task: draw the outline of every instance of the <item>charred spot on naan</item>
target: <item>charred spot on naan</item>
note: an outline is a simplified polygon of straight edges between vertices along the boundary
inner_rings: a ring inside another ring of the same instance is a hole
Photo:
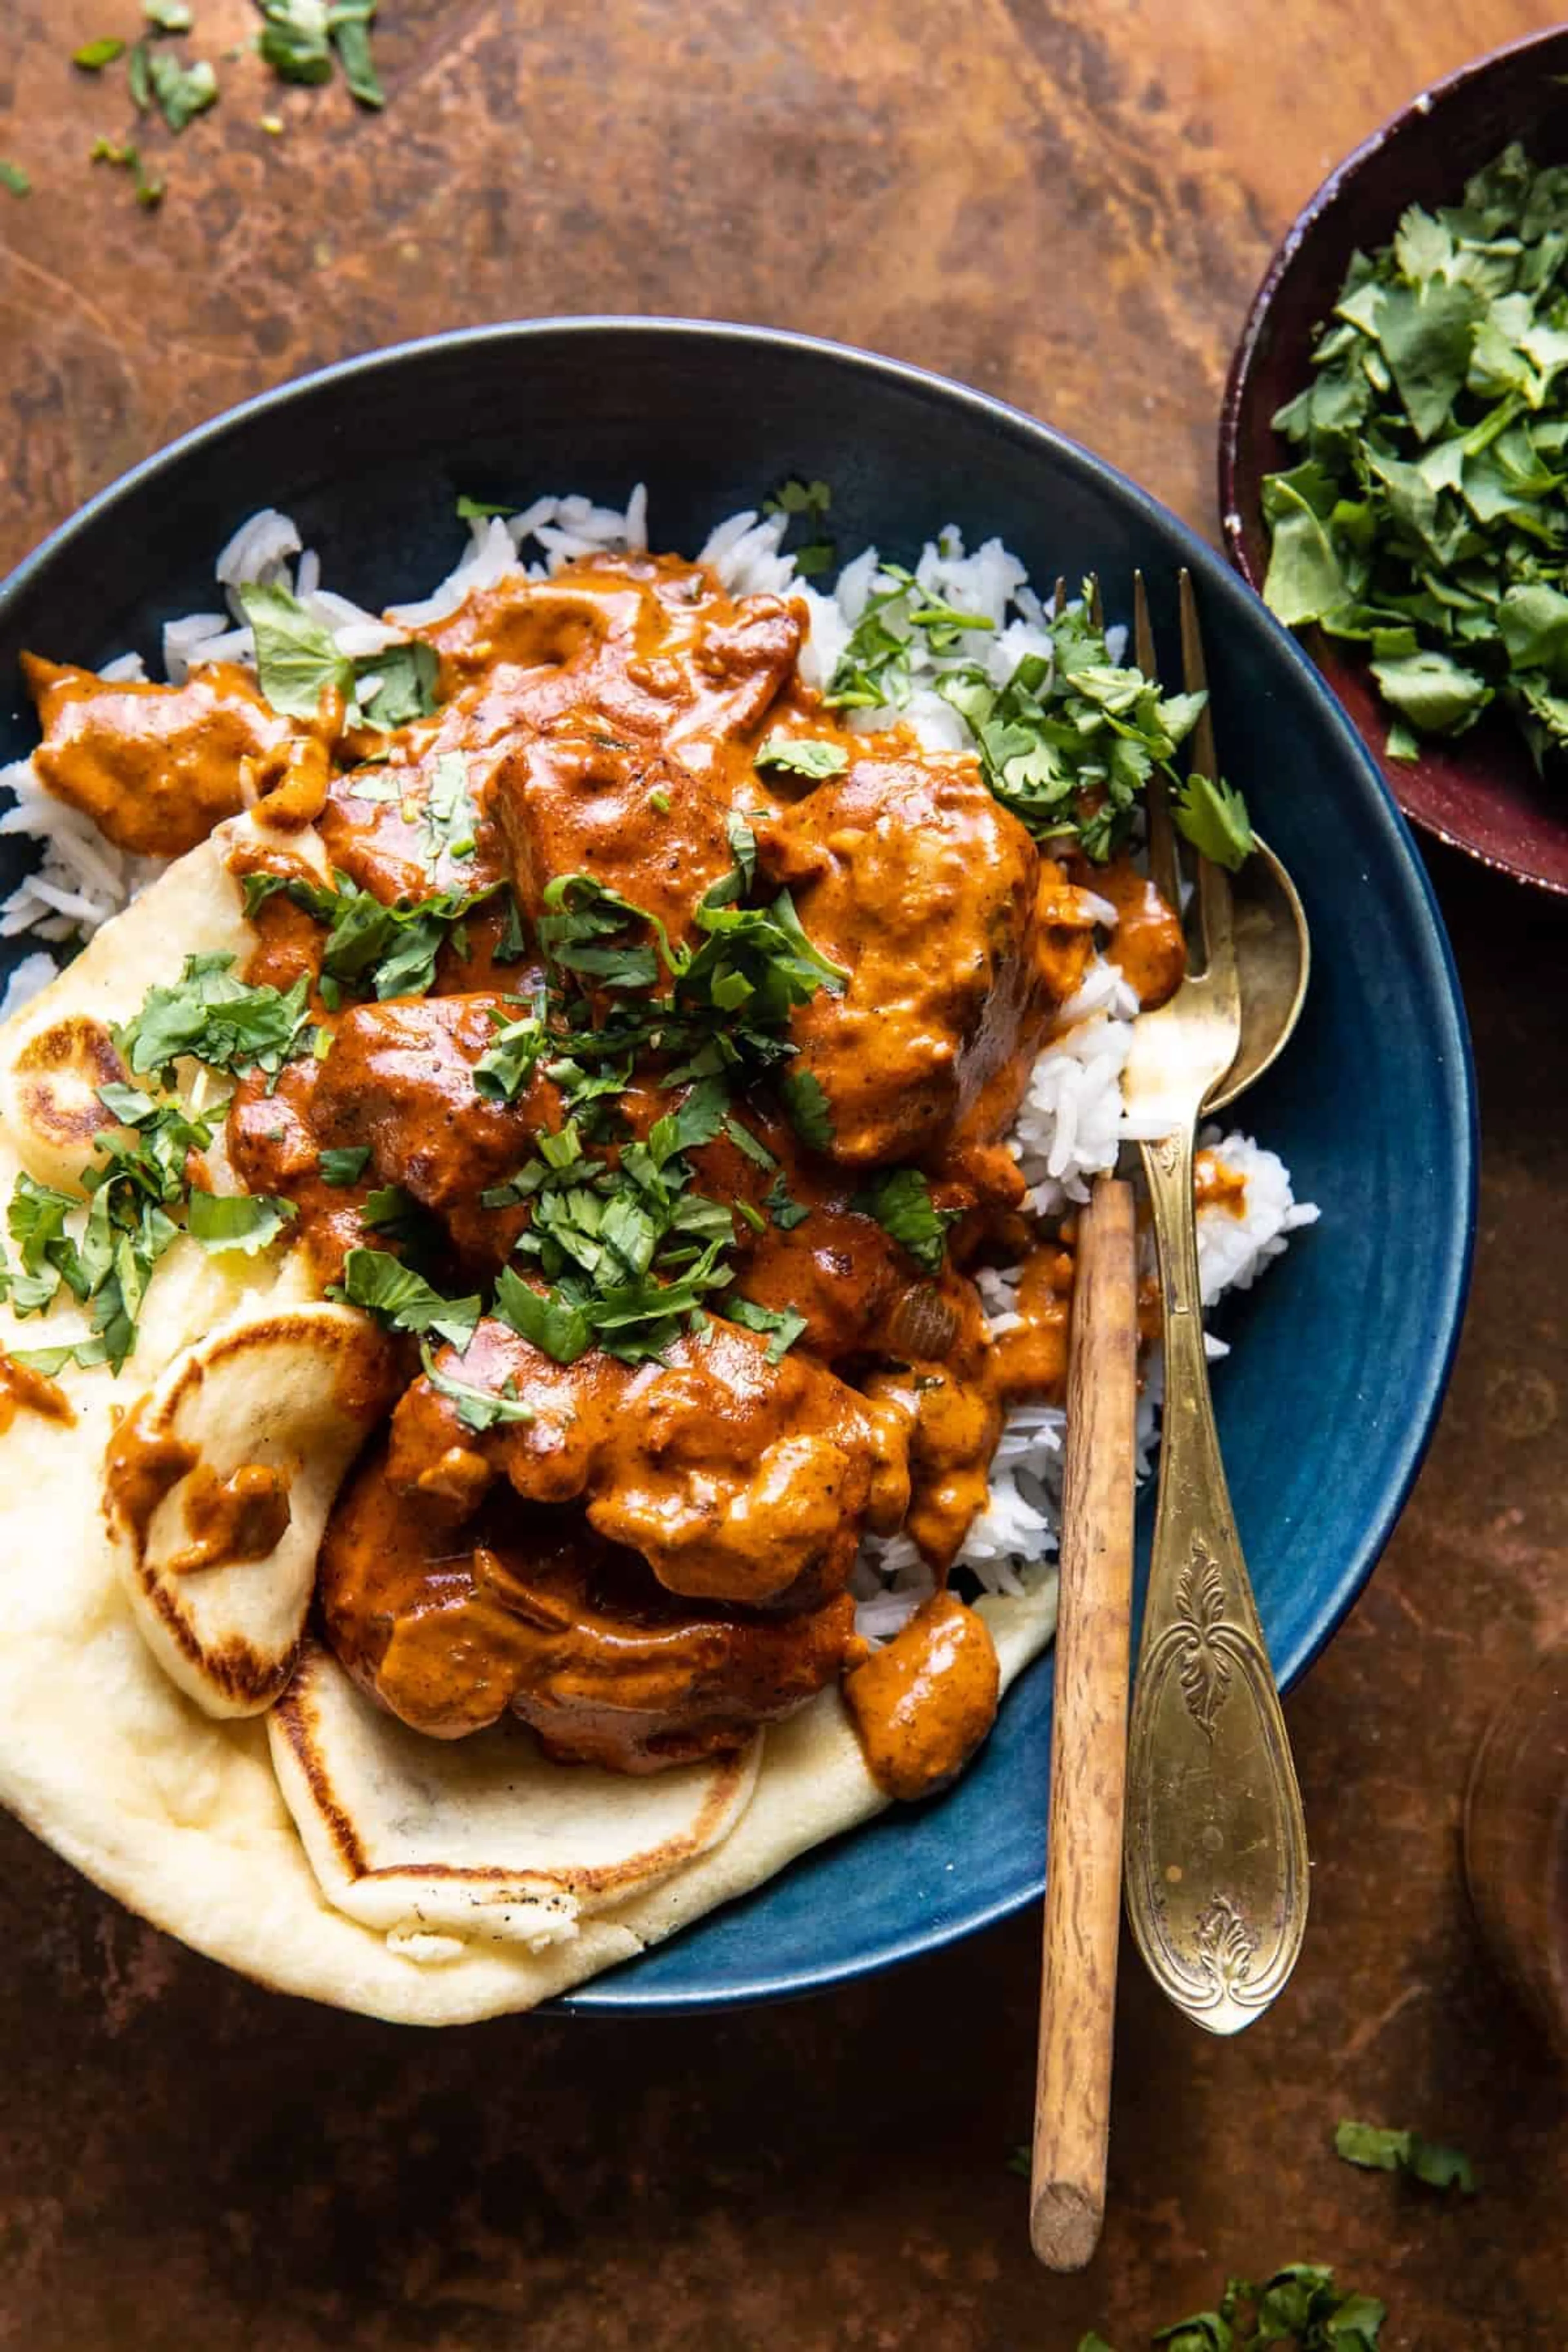
[[[100,1087],[127,1081],[128,1070],[108,1026],[87,1014],[73,1012],[33,1032],[13,1055],[4,1072],[4,1118],[30,1172],[45,1181],[79,1189],[80,1169],[91,1158],[94,1138],[117,1125],[99,1096]]]

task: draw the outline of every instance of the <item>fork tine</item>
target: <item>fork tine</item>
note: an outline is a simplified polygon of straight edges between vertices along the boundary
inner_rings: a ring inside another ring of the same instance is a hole
[[[1149,853],[1152,877],[1163,900],[1180,915],[1181,908],[1179,862],[1164,778],[1157,769],[1151,775],[1146,794]],[[1156,675],[1157,664],[1145,583],[1141,571],[1134,572],[1134,651],[1137,667],[1152,680]]]
[[[1067,583],[1064,575],[1057,575],[1051,610],[1053,617],[1059,619],[1065,612],[1067,604]]]
[[[1103,629],[1103,613],[1100,582],[1098,572],[1090,573],[1086,583],[1089,617],[1091,626],[1098,632]]]
[[[1212,970],[1217,961],[1233,953],[1231,890],[1224,870],[1208,858],[1200,856],[1197,866],[1199,908],[1206,966]],[[1194,586],[1190,573],[1184,567],[1178,576],[1184,685],[1187,692],[1206,691],[1206,672]],[[1189,772],[1202,773],[1212,780],[1217,776],[1217,758],[1211,707],[1206,703],[1190,739]]]

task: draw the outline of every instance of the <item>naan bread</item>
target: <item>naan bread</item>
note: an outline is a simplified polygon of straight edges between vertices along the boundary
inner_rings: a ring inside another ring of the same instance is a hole
[[[105,1455],[118,1416],[150,1392],[174,1394],[181,1359],[216,1367],[227,1330],[302,1329],[298,1315],[357,1317],[316,1304],[299,1253],[278,1247],[252,1260],[177,1242],[149,1285],[135,1352],[120,1375],[68,1369],[58,1378],[76,1414],[68,1426],[20,1408],[0,1435],[0,1799],[106,1891],[197,1949],[278,1989],[400,2022],[451,2024],[529,2007],[637,1953],[884,1807],[836,1690],[762,1736],[743,1759],[636,1782],[546,1760],[521,1727],[453,1744],[418,1739],[373,1710],[325,1654],[307,1645],[297,1681],[268,1716],[209,1714],[212,1686],[198,1671],[180,1688],[137,1629],[138,1590],[100,1508]],[[0,1034],[0,1188],[6,1198],[20,1167],[50,1182],[75,1181],[100,1041],[198,950],[247,954],[254,940],[225,859],[237,835],[262,833],[253,816],[235,820],[172,867]],[[1056,1580],[1048,1575],[1026,1596],[981,1603],[996,1640],[1005,1687],[1050,1640]],[[0,1304],[0,1348],[37,1349],[81,1335],[80,1314],[70,1302],[23,1323]],[[298,1633],[299,1560],[289,1559],[273,1587],[264,1647],[275,1663]],[[239,1582],[216,1587],[211,1614],[184,1594],[198,1650],[241,1622]],[[294,834],[289,847],[323,864],[315,836]],[[224,1421],[223,1462],[237,1449],[238,1426]]]
[[[353,1309],[323,1302],[261,1310],[249,1307],[175,1358],[121,1432],[104,1477],[104,1507],[113,1560],[142,1636],[170,1678],[210,1717],[258,1714],[281,1696],[303,1641],[326,1521],[345,1472],[397,1394],[395,1351],[384,1333]],[[245,1508],[240,1482],[248,1482],[250,1509],[265,1535],[280,1517],[277,1538],[252,1557],[231,1557],[228,1544],[210,1564],[203,1561],[199,1505]],[[133,1438],[131,1464],[163,1461],[166,1475],[138,1498],[118,1474],[127,1433]]]

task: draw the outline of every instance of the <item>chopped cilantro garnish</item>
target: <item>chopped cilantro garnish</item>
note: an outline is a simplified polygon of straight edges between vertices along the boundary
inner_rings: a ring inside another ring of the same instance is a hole
[[[356,1246],[345,1255],[342,1284],[330,1287],[328,1295],[365,1309],[394,1329],[416,1334],[434,1332],[460,1350],[467,1346],[480,1316],[481,1300],[476,1296],[453,1300],[445,1297],[419,1275],[386,1252]]]
[[[256,1069],[274,1074],[296,1051],[309,1048],[308,982],[303,975],[286,993],[268,985],[251,986],[234,977],[232,954],[210,952],[187,956],[179,982],[153,988],[120,1041],[132,1070],[139,1074],[160,1071],[187,1055],[214,1067],[243,1072]]]
[[[809,1207],[794,1200],[787,1191],[784,1176],[780,1171],[763,1199],[763,1206],[776,1227],[786,1232],[794,1229],[810,1215]]]
[[[886,562],[879,569],[877,592],[869,599],[835,668],[824,698],[829,709],[902,708],[910,695],[911,650],[917,632],[923,633],[933,654],[950,654],[963,635],[995,629],[990,617],[956,609],[921,587],[916,576],[900,564]]]
[[[806,1326],[806,1318],[792,1307],[783,1310],[769,1309],[742,1297],[732,1297],[724,1301],[722,1310],[730,1320],[752,1332],[772,1334],[766,1352],[768,1363],[777,1364]]]
[[[433,648],[419,640],[392,646],[380,655],[365,656],[355,666],[359,679],[375,678],[376,689],[361,706],[363,718],[372,725],[391,730],[435,711],[438,661]]]
[[[315,719],[324,692],[336,688],[346,703],[353,698],[355,681],[353,664],[338,651],[332,634],[310,616],[296,598],[281,585],[258,583],[241,586],[238,597],[254,634],[258,680],[263,695],[279,715]]]
[[[778,1164],[773,1154],[736,1118],[730,1116],[723,1120],[723,1131],[735,1147],[755,1164],[766,1170],[775,1169]]]
[[[511,1101],[529,1078],[551,1043],[539,1009],[531,1010],[510,1021],[496,1008],[491,1016],[499,1023],[495,1040],[474,1066],[474,1084],[479,1092],[491,1099]]]
[[[187,0],[142,0],[142,15],[148,25],[154,32],[176,35],[189,32],[193,28],[194,16]]]
[[[125,52],[126,43],[122,38],[109,37],[89,40],[73,53],[71,61],[79,69],[97,74],[119,58]]]
[[[9,159],[0,158],[0,184],[15,196],[25,197],[30,194],[32,186],[30,175],[24,167]]]
[[[420,816],[425,860],[432,877],[443,858],[458,861],[473,856],[479,814],[470,793],[468,759],[461,752],[446,752],[437,757]]]
[[[331,1186],[341,1188],[353,1185],[363,1176],[372,1156],[370,1146],[324,1149],[319,1155],[320,1171],[323,1181]]]
[[[63,1286],[78,1302],[89,1307],[94,1337],[68,1344],[59,1359],[83,1365],[108,1362],[117,1372],[134,1346],[140,1304],[153,1270],[182,1229],[166,1212],[184,1202],[186,1158],[212,1144],[213,1130],[174,1101],[153,1102],[137,1090],[117,1085],[101,1090],[111,1113],[132,1129],[128,1137],[107,1130],[94,1139],[95,1160],[82,1172],[79,1196],[39,1184],[25,1172],[17,1178],[7,1210],[8,1229],[20,1255],[20,1270],[0,1276],[0,1288],[19,1318],[42,1313],[54,1304]]]
[[[758,770],[779,770],[819,780],[841,772],[848,765],[848,755],[842,747],[828,740],[790,737],[775,730],[768,736],[755,754],[754,764]]]
[[[495,518],[509,518],[519,511],[515,506],[485,502],[463,494],[457,499],[455,509],[458,519],[464,520],[488,520]]]
[[[819,1080],[809,1070],[789,1071],[781,1083],[780,1092],[786,1111],[797,1134],[810,1148],[826,1152],[831,1150],[835,1138],[827,1098]]]
[[[213,1251],[237,1249],[250,1255],[276,1240],[298,1213],[294,1202],[266,1194],[217,1195],[199,1191],[191,1192],[188,1205],[187,1228],[193,1237]]]
[[[774,495],[764,501],[763,512],[769,516],[784,515],[802,521],[808,528],[816,525],[816,536],[793,550],[797,572],[804,577],[815,576],[830,568],[835,561],[835,543],[820,528],[831,507],[830,485],[821,479],[805,480],[792,478],[784,482]]]
[[[1337,2155],[1352,2165],[1392,2172],[1402,2171],[1427,2185],[1441,2189],[1457,2188],[1464,2194],[1475,2194],[1478,2180],[1468,2158],[1458,2149],[1430,2142],[1415,2131],[1384,2128],[1347,2119],[1337,2126],[1333,2140]]]
[[[944,1261],[946,1229],[955,1221],[959,1212],[938,1210],[931,1202],[929,1180],[918,1170],[904,1168],[889,1171],[854,1198],[854,1208],[875,1218],[928,1275],[939,1275]]]
[[[426,993],[433,982],[437,957],[448,940],[461,952],[465,918],[507,886],[473,893],[439,892],[411,906],[389,907],[339,872],[332,889],[302,878],[263,873],[244,877],[245,912],[252,918],[266,899],[280,891],[329,929],[322,966],[324,983],[381,999]]]
[[[1172,801],[1172,814],[1180,830],[1203,856],[1233,871],[1238,870],[1253,849],[1254,840],[1243,796],[1222,779],[1211,780],[1200,774],[1190,774],[1183,782]]]
[[[1137,799],[1157,766],[1172,783],[1177,823],[1230,848],[1226,863],[1238,863],[1234,848],[1247,820],[1239,796],[1224,784],[1194,786],[1190,808],[1182,802],[1183,783],[1170,762],[1202,710],[1201,695],[1163,696],[1158,684],[1137,669],[1110,662],[1102,632],[1089,618],[1087,595],[1083,608],[1060,614],[1052,624],[1054,656],[1026,655],[1000,690],[973,664],[949,668],[936,678],[937,690],[958,710],[975,736],[984,773],[995,797],[1040,838],[1077,844],[1091,857],[1103,861],[1125,843]]]
[[[567,1365],[574,1361],[592,1345],[593,1330],[583,1307],[557,1289],[537,1293],[510,1267],[503,1269],[497,1282],[496,1314],[520,1335],[554,1360]]]
[[[427,1342],[422,1340],[420,1353],[426,1375],[437,1391],[456,1403],[460,1424],[479,1434],[499,1424],[525,1425],[536,1420],[535,1409],[517,1396],[515,1381],[504,1381],[499,1392],[478,1388],[437,1369]]]

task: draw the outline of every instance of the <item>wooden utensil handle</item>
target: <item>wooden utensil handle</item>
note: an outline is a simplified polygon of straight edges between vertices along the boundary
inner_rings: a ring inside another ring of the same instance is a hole
[[[1101,1177],[1079,1224],[1068,1378],[1042,1989],[1031,2193],[1031,2239],[1038,2260],[1057,2271],[1082,2268],[1098,2242],[1104,2210],[1121,1889],[1133,1529],[1137,1330],[1133,1195],[1128,1183]]]

